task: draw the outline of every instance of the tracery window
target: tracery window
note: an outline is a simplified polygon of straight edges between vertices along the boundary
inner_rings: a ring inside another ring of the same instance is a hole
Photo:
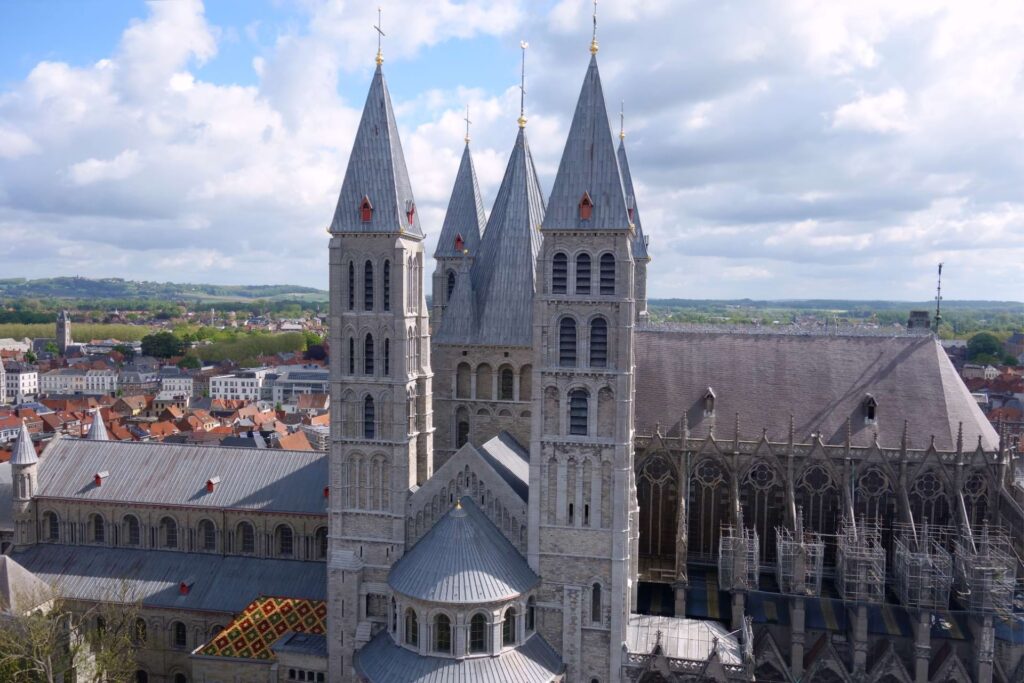
[[[980,525],[987,518],[988,504],[988,484],[985,475],[981,472],[975,471],[968,476],[965,482],[963,493],[969,521],[974,526]]]
[[[918,524],[926,522],[937,525],[946,525],[949,520],[949,504],[943,484],[934,471],[929,470],[923,473],[914,480],[910,488],[910,505],[914,520]]]
[[[656,453],[644,459],[637,477],[637,496],[640,506],[639,553],[644,556],[674,560],[676,544],[676,528],[678,516],[678,483],[675,469],[666,456],[660,453]]]
[[[841,496],[838,485],[823,465],[815,463],[807,467],[798,479],[796,490],[796,504],[803,512],[806,529],[832,537],[837,533],[837,525]],[[825,562],[830,562],[834,556],[835,548],[834,542],[826,539]]]
[[[759,460],[748,469],[743,479],[740,494],[745,523],[752,524],[757,531],[760,545],[760,556],[762,560],[773,561],[776,556],[775,528],[782,525],[783,494],[781,482],[776,469],[764,460]]]
[[[691,509],[688,519],[689,527],[688,542],[690,555],[709,557],[717,553],[721,522],[728,518],[729,495],[727,491],[728,483],[728,476],[721,464],[707,457],[697,464],[691,476],[689,498]]]

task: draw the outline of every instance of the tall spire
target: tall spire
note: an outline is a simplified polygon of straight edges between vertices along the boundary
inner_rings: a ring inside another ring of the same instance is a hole
[[[468,142],[464,149],[435,253],[434,258],[448,258],[461,257],[464,250],[468,250],[469,255],[475,257],[479,249],[480,241],[486,222],[484,206]]]
[[[626,204],[629,217],[636,230],[636,236],[633,243],[633,257],[638,260],[650,258],[644,233],[642,227],[641,219],[625,146],[624,119],[624,113],[620,111],[620,120],[621,124],[620,137],[617,153],[617,158],[621,174],[623,186],[626,196]]]
[[[93,411],[93,421],[86,435],[86,440],[95,441],[108,441],[109,438],[99,407]]]
[[[544,230],[630,230],[630,225],[616,153],[605,102],[596,55],[592,55],[584,80],[551,194],[544,225]],[[592,205],[587,212],[581,211],[581,203],[586,195]]]
[[[382,71],[382,66],[378,64],[372,80],[349,160],[330,231],[334,233],[369,233],[402,234],[418,237],[423,237],[390,96]]]
[[[23,419],[20,429],[10,460],[11,465],[22,466],[32,465],[38,463],[38,458],[25,422]]]
[[[520,45],[522,54],[521,67],[521,83],[520,88],[521,92],[520,113],[518,120],[518,124],[520,128],[525,128],[527,121],[525,117],[525,96],[526,92],[525,85],[525,61],[526,51],[529,46],[529,43],[525,41],[521,41]]]

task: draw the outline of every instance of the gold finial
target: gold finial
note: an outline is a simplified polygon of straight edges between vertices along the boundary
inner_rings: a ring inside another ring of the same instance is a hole
[[[598,0],[593,0],[593,28],[592,41],[590,47],[591,54],[595,55],[599,52],[599,47],[597,37],[597,8]]]
[[[626,135],[624,129],[624,99],[620,104],[620,132],[619,134],[620,140],[624,140]]]
[[[466,124],[466,132],[464,140],[467,145],[470,143],[470,123],[471,125],[469,105],[466,105],[466,116],[464,120]]]
[[[527,120],[525,116],[525,59],[526,51],[529,46],[529,43],[522,40],[520,45],[522,54],[521,73],[521,83],[520,87],[521,93],[521,98],[520,115],[518,119],[518,124],[521,129],[526,127]]]
[[[375,61],[378,66],[382,65],[384,60],[383,59],[381,40],[385,35],[382,29],[382,11],[380,6],[378,6],[378,23],[373,28],[378,32],[378,48]]]
[[[456,501],[455,508],[457,510],[461,510],[462,508],[461,503],[461,499],[457,499]]]

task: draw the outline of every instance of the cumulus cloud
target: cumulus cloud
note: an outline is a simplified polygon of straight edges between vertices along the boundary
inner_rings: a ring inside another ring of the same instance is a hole
[[[601,4],[599,58],[610,112],[625,102],[628,150],[646,229],[655,248],[650,287],[652,296],[694,297],[798,296],[927,298],[935,262],[949,262],[951,297],[1024,298],[1024,43],[1024,8],[998,0],[829,3],[801,0],[744,4],[627,0]],[[307,0],[277,25],[261,16],[236,27],[213,26],[199,1],[152,3],[96,63],[40,62],[0,96],[0,253],[18,276],[63,274],[326,285],[326,235],[372,68],[377,6],[348,0]],[[395,0],[386,7],[385,71],[402,86],[391,88],[420,213],[432,251],[463,146],[465,104],[471,107],[474,158],[487,206],[492,202],[516,132],[519,39],[529,39],[527,132],[545,190],[551,186],[586,63],[590,31],[590,1]],[[233,82],[203,77],[227,41],[243,41],[252,52],[251,71]],[[471,87],[450,86],[464,67],[444,55],[470,47],[494,72]]]

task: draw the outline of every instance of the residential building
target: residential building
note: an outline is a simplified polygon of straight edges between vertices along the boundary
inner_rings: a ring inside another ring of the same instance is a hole
[[[235,399],[251,401],[260,400],[263,396],[264,385],[268,374],[272,372],[272,368],[261,368],[242,370],[229,374],[215,376],[210,378],[210,397],[216,399]]]
[[[162,367],[159,372],[160,390],[177,394],[181,394],[193,396],[194,382],[192,377],[186,372],[176,366],[171,365]]]
[[[313,394],[329,394],[330,382],[330,374],[327,368],[309,367],[281,369],[274,380],[272,388],[272,399],[274,403],[288,404],[294,402],[298,396]]]
[[[35,399],[39,392],[39,377],[37,368],[26,363],[14,362],[5,363],[6,380],[4,396],[7,402],[13,404]]]
[[[112,395],[118,390],[118,373],[113,370],[98,370],[75,368],[62,368],[45,373],[39,377],[39,388],[40,392],[47,395],[54,394],[73,394]]]

